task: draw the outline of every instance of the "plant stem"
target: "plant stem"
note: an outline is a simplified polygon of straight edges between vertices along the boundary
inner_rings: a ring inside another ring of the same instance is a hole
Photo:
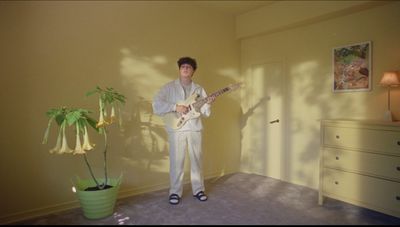
[[[105,146],[103,154],[104,162],[104,168],[105,182],[103,186],[104,187],[106,186],[108,182],[107,167],[107,155],[108,145],[107,134],[106,127],[102,128],[104,129],[104,134]]]
[[[96,184],[99,189],[100,187],[100,186],[94,175],[90,165],[88,161],[87,156],[88,155],[84,154],[84,159],[87,166],[92,177]]]

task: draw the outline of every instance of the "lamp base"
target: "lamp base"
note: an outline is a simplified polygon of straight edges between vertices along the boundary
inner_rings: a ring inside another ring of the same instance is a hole
[[[393,120],[392,114],[390,110],[387,110],[384,115],[384,119],[385,121],[389,121],[392,122]]]

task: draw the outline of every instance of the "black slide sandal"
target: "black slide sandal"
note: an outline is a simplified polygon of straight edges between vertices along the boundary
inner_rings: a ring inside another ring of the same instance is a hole
[[[206,201],[208,198],[203,191],[198,192],[196,195],[192,195],[200,201]]]
[[[169,203],[173,205],[175,205],[179,204],[180,200],[180,197],[176,194],[171,194],[169,197]]]

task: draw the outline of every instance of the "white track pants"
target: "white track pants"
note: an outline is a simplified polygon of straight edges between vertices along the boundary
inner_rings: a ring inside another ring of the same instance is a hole
[[[202,138],[201,131],[185,131],[181,132],[169,132],[170,158],[170,194],[178,194],[181,198],[183,190],[184,166],[185,157],[186,151],[187,147],[189,155],[191,168],[190,175],[192,190],[193,194],[196,194],[200,191],[205,191],[204,182],[202,170]]]

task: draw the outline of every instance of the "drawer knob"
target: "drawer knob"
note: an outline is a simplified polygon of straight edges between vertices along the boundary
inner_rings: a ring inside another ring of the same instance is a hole
[[[337,181],[333,182],[337,185],[340,183]]]
[[[400,196],[396,196],[396,200],[400,201]]]
[[[399,172],[400,170],[400,166],[397,166],[396,168]]]
[[[400,145],[400,141],[397,141],[397,144]]]
[[[336,139],[339,139],[341,137],[338,135],[336,135]],[[400,145],[400,141],[398,141],[399,146]]]
[[[339,160],[339,158],[340,157],[336,156],[336,160]]]

